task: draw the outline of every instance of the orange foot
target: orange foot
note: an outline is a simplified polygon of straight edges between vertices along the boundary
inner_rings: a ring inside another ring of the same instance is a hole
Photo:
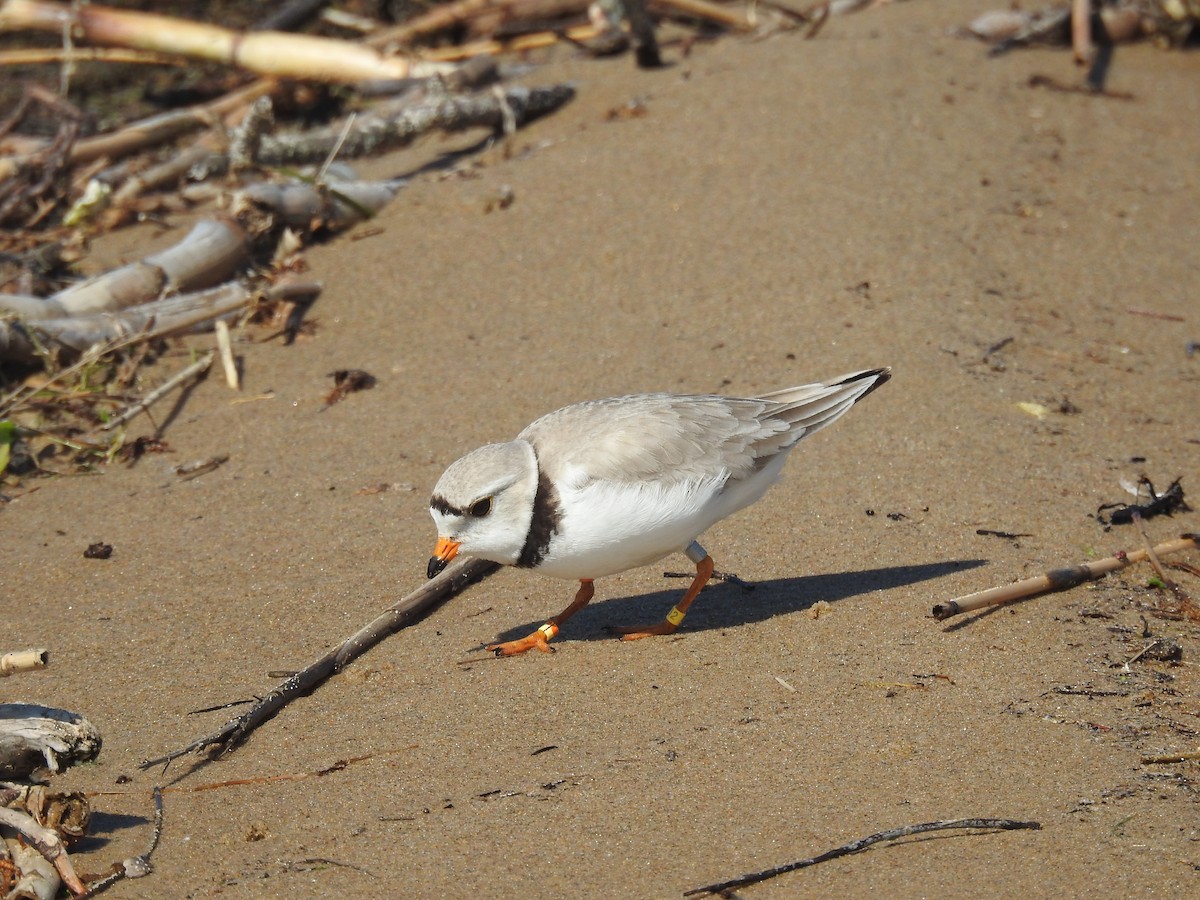
[[[544,653],[552,653],[556,652],[554,648],[550,647],[548,641],[557,631],[556,627],[543,626],[522,639],[490,645],[485,648],[492,652],[498,657],[507,657],[521,654],[535,648]]]

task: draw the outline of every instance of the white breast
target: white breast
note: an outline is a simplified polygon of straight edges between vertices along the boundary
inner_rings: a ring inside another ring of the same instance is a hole
[[[674,483],[591,480],[577,487],[569,477],[557,484],[563,518],[537,571],[545,574],[566,579],[597,578],[649,564],[683,549],[716,522],[758,500],[778,476],[787,455],[786,451],[771,459],[768,464],[749,477],[727,481],[725,477],[682,480]]]

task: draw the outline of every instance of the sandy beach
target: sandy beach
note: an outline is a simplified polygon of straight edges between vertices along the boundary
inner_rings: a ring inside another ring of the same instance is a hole
[[[831,20],[819,36],[701,42],[657,72],[565,52],[537,58],[527,83],[574,82],[577,99],[451,174],[437,161],[480,135],[437,138],[358,166],[365,174],[413,177],[376,221],[307,252],[310,274],[326,287],[311,313],[316,329],[295,344],[239,342],[246,383],[237,395],[213,375],[192,391],[162,434],[174,451],[87,476],[29,481],[0,512],[6,647],[49,647],[52,667],[2,684],[8,697],[81,711],[103,731],[102,757],[55,782],[95,793],[93,835],[72,854],[84,874],[144,851],[155,783],[165,786],[166,828],[151,877],[118,885],[110,897],[662,897],[812,855],[881,830],[943,818],[1002,817],[1040,822],[1041,830],[939,834],[889,843],[744,889],[742,897],[1188,896],[1200,878],[1199,764],[1146,764],[1143,757],[1195,751],[1200,743],[1200,626],[1161,614],[1171,601],[1145,565],[1076,589],[941,623],[929,616],[933,603],[1143,544],[1135,526],[1101,527],[1097,507],[1131,500],[1121,481],[1200,490],[1200,353],[1196,293],[1200,270],[1200,56],[1138,44],[1117,50],[1105,97],[1049,89],[1030,77],[1081,83],[1068,49],[1028,49],[997,58],[948,32],[996,3],[919,0]],[[604,628],[660,620],[684,587],[685,557],[598,581],[596,601],[561,630],[554,653],[495,660],[481,645],[526,634],[569,602],[572,584],[504,569],[377,647],[218,762],[179,760],[164,774],[137,765],[215,729],[239,709],[192,712],[261,695],[420,584],[435,538],[428,493],[448,463],[568,402],[652,390],[751,395],[885,364],[894,378],[834,426],[801,445],[764,501],[711,529],[703,542],[720,568],[755,584],[707,588],[675,636],[620,643]],[[95,264],[135,258],[187,228],[133,227],[101,242]],[[336,369],[365,369],[378,383],[322,411]],[[1200,516],[1190,512],[1144,522],[1155,542],[1200,529]],[[183,482],[170,467],[227,453],[217,470]],[[1157,640],[1179,645],[1180,661],[1132,657]],[[187,362],[183,345],[145,375],[160,381]],[[1200,598],[1200,577],[1170,569],[1181,588]],[[83,558],[95,540],[114,546],[110,560]]]

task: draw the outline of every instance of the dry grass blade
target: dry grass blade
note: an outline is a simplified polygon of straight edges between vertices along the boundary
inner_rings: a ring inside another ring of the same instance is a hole
[[[963,818],[951,820],[941,820],[902,827],[876,833],[814,856],[726,881],[686,891],[683,896],[709,895],[730,896],[733,890],[762,882],[780,875],[861,851],[877,843],[929,832],[950,829],[1016,830],[1021,829],[1040,830],[1041,826],[1039,822],[991,818]]]

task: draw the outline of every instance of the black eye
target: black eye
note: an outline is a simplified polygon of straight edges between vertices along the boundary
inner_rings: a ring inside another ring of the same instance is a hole
[[[469,508],[468,512],[472,517],[481,518],[486,516],[491,512],[492,500],[490,496],[477,501]]]

